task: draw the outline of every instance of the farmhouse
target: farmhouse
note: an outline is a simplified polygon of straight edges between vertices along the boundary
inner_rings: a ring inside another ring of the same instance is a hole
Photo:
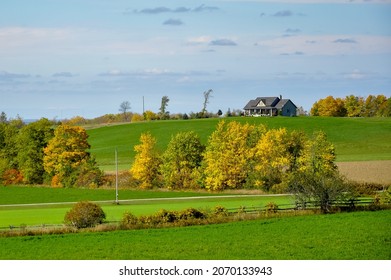
[[[296,113],[297,107],[290,99],[282,99],[282,96],[278,97],[259,97],[254,100],[250,100],[244,108],[245,114],[247,116],[275,116],[279,115],[286,116],[296,116],[297,112]]]

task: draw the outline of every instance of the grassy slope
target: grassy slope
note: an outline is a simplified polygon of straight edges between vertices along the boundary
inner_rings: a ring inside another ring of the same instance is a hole
[[[338,259],[391,260],[391,235],[389,231],[391,224],[391,211],[380,211],[378,212],[362,212],[315,216],[307,216],[240,222],[216,225],[161,229],[75,234],[0,238],[0,259],[145,259],[179,259],[183,260],[190,259],[274,259],[278,260],[287,259],[307,260],[316,259]]]
[[[391,118],[316,118],[306,117],[294,118],[278,117],[276,118],[230,118],[225,121],[234,121],[247,122],[257,124],[265,124],[271,128],[287,127],[290,130],[304,130],[309,136],[312,132],[322,130],[326,132],[331,142],[335,144],[337,155],[337,161],[391,160]],[[200,137],[205,145],[210,134],[214,131],[219,119],[205,119],[203,120],[169,121],[159,121],[112,126],[109,126],[88,130],[90,137],[91,151],[96,157],[101,167],[105,170],[114,170],[114,151],[117,147],[119,158],[119,165],[120,169],[128,169],[133,159],[134,155],[133,146],[139,143],[140,134],[148,131],[158,139],[158,148],[163,152],[172,136],[181,131],[195,131]]]

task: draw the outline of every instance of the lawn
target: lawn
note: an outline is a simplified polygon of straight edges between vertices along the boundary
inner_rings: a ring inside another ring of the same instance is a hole
[[[214,196],[202,196],[182,198],[178,197],[170,197],[168,194],[166,198],[144,198],[140,198],[126,202],[122,202],[119,206],[112,202],[100,203],[106,215],[107,221],[119,221],[125,212],[129,211],[136,215],[145,215],[152,214],[161,209],[172,210],[180,210],[192,207],[199,209],[211,209],[218,205],[221,205],[227,208],[238,208],[242,206],[252,207],[250,206],[262,207],[271,202],[279,204],[290,204],[294,202],[292,196],[276,196],[272,197],[268,196],[264,197],[254,196],[226,196],[222,197]],[[73,206],[69,204],[57,204],[55,205],[30,205],[22,207],[20,206],[0,206],[0,228],[7,229],[10,225],[18,227],[23,224],[28,225],[41,225],[62,224],[64,219],[65,214]]]
[[[321,130],[326,132],[330,141],[336,146],[337,161],[358,161],[381,160],[391,160],[391,118],[357,118],[303,117],[291,118],[287,117],[261,118],[242,117],[223,119],[227,121],[233,121],[246,122],[254,124],[264,124],[271,128],[285,127],[289,130],[301,130],[310,135],[315,131]],[[222,119],[215,119],[155,121],[106,126],[88,130],[91,153],[95,155],[101,168],[105,170],[114,170],[114,150],[118,149],[119,166],[121,170],[129,169],[135,154],[133,147],[138,144],[141,133],[150,132],[157,140],[158,150],[164,151],[173,134],[183,131],[196,131],[205,145],[208,138],[215,129],[217,124]]]
[[[247,260],[255,259],[282,260],[289,259],[308,260],[391,260],[391,211],[379,211],[377,212],[359,212],[328,215],[318,215],[277,218],[221,224],[175,228],[88,233],[35,236],[0,238],[0,259],[15,259],[19,260],[28,259],[46,260],[55,259],[81,259],[114,260],[118,259],[137,260]]]

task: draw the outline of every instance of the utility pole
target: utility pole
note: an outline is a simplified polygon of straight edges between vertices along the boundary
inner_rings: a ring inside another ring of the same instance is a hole
[[[116,174],[116,185],[115,183],[116,191],[116,197],[115,202],[118,206],[119,203],[118,198],[118,162],[117,147],[115,150],[115,158]]]

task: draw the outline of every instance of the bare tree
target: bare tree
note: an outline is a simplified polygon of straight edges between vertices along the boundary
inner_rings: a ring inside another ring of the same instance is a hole
[[[205,117],[206,111],[206,107],[209,102],[209,98],[210,98],[213,91],[214,90],[210,89],[209,90],[204,92],[203,95],[204,95],[204,99],[203,108],[201,114],[202,112],[202,117]]]
[[[124,121],[128,121],[128,110],[130,110],[131,106],[130,107],[130,102],[128,101],[123,101],[120,105],[119,111],[123,113],[124,117]]]

